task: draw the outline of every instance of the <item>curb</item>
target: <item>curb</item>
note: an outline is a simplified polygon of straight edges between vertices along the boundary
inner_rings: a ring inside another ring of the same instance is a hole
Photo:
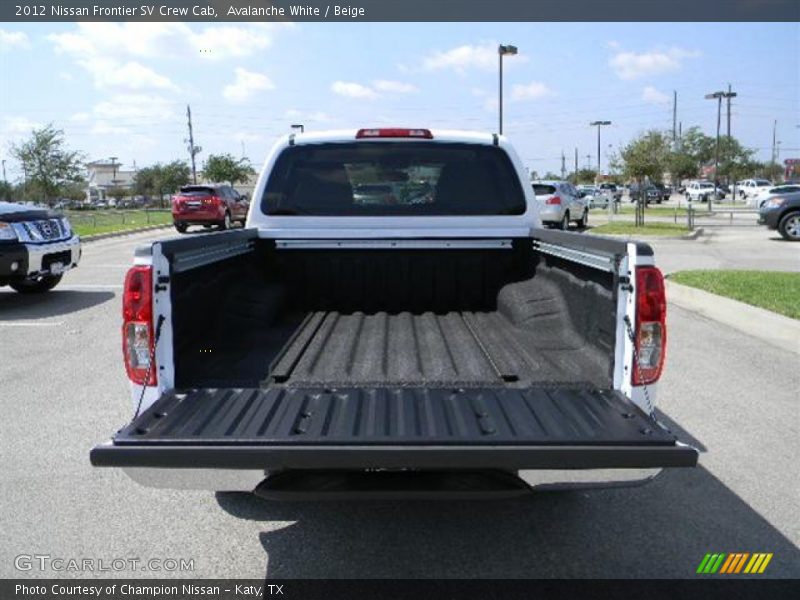
[[[601,232],[597,233],[592,233],[591,228],[586,232],[587,234],[625,240],[642,240],[646,241],[669,240],[685,240],[692,241],[697,240],[700,236],[705,235],[705,231],[703,227],[699,227],[690,233],[682,236],[666,236],[658,235],[636,234],[613,234]]]
[[[673,239],[695,240],[700,236],[704,235],[705,231],[703,227],[699,227],[694,230],[689,234],[682,236],[678,238],[670,238]]]
[[[666,285],[668,301],[678,306],[729,326],[739,331],[796,354],[800,354],[800,321],[757,307],[691,287],[682,285],[666,279]]]
[[[173,224],[161,224],[141,228],[124,230],[119,231],[80,237],[82,243],[86,243],[110,238],[121,237],[127,235],[133,234],[166,228],[172,228]]]

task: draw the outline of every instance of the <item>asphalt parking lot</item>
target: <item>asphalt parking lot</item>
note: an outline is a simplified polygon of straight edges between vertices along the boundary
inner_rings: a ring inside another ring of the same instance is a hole
[[[69,577],[83,573],[15,570],[14,558],[23,553],[68,558],[193,559],[194,571],[177,575],[207,577],[490,577],[691,577],[706,552],[774,552],[767,576],[800,578],[800,479],[798,475],[798,356],[677,307],[670,306],[668,363],[659,388],[659,406],[665,421],[685,440],[702,450],[698,469],[669,471],[642,488],[579,492],[543,493],[516,500],[461,502],[387,502],[269,503],[250,496],[152,490],[138,486],[117,470],[91,468],[87,452],[130,418],[132,411],[121,356],[119,335],[121,282],[137,244],[173,233],[164,230],[85,244],[82,264],[51,293],[31,298],[0,288],[0,375],[3,416],[0,426],[0,577]],[[780,243],[762,228],[732,228],[696,242],[665,240],[654,242],[657,261],[668,271],[684,268],[772,268],[800,270],[797,244]],[[124,570],[102,576],[153,577],[163,573]]]

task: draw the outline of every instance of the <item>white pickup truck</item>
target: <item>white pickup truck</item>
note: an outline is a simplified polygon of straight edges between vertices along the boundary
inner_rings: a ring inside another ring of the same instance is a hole
[[[139,483],[152,486],[254,492],[269,499],[360,493],[520,493],[529,489],[646,482],[664,467],[694,467],[698,453],[657,422],[653,407],[666,351],[666,302],[662,277],[648,245],[541,228],[535,199],[519,157],[504,137],[490,134],[419,129],[364,129],[290,135],[279,140],[267,159],[253,195],[245,229],[159,241],[138,249],[124,286],[122,331],[125,363],[134,401],[132,420],[90,453],[95,467],[119,467]],[[356,194],[379,185],[392,190],[391,194]]]

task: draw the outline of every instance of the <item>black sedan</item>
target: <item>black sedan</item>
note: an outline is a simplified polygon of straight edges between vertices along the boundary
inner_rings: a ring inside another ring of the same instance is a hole
[[[800,241],[800,191],[768,198],[762,205],[759,211],[759,224],[766,225],[769,229],[778,230],[782,237],[789,241]]]

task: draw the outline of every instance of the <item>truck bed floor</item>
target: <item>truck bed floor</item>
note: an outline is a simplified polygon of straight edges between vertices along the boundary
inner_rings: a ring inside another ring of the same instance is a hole
[[[269,381],[300,386],[388,385],[411,386],[523,386],[538,382],[580,382],[587,362],[592,360],[590,349],[579,345],[572,347],[565,343],[540,345],[534,333],[515,326],[497,312],[400,313],[392,314],[381,312],[373,314],[321,311],[310,313],[271,365]]]

